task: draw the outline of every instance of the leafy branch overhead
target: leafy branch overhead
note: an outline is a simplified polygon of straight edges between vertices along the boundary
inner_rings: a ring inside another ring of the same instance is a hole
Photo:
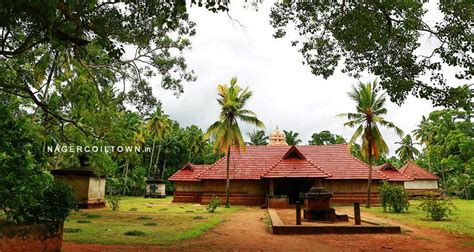
[[[31,99],[35,107],[60,124],[74,124],[86,133],[92,133],[92,129],[87,128],[80,115],[74,116],[74,108],[92,108],[102,111],[113,106],[107,103],[107,96],[111,97],[115,104],[122,107],[126,104],[133,105],[142,113],[152,112],[159,104],[153,94],[151,84],[147,81],[154,76],[159,77],[162,87],[173,91],[177,95],[183,91],[183,81],[195,81],[194,71],[188,70],[182,52],[190,46],[189,38],[195,34],[194,23],[189,21],[185,1],[133,1],[129,2],[109,1],[51,1],[6,1],[0,7],[0,58],[1,84],[0,91]]]
[[[379,78],[381,87],[386,90],[393,102],[401,104],[409,94],[431,100],[434,105],[469,108],[472,95],[468,85],[474,74],[472,32],[469,28],[474,16],[474,6],[471,1],[440,1],[437,5],[442,17],[434,24],[428,23],[427,4],[422,1],[403,1],[389,0],[387,1],[285,1],[276,3],[271,12],[271,23],[276,30],[274,34],[276,38],[284,37],[287,30],[296,28],[299,36],[292,44],[298,47],[304,58],[304,62],[310,66],[313,74],[326,78],[333,75],[339,65],[343,65],[342,72],[358,78],[361,72],[367,72],[375,75]],[[447,77],[455,78],[464,82],[465,86],[453,88],[448,86]],[[428,38],[430,42],[429,51],[419,42]],[[426,74],[430,78],[423,78]]]

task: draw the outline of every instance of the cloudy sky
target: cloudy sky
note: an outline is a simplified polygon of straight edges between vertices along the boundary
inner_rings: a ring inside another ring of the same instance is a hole
[[[282,129],[299,132],[304,144],[306,144],[314,132],[326,130],[339,134],[349,139],[354,129],[342,126],[346,119],[335,117],[340,113],[354,111],[354,103],[348,99],[347,93],[357,80],[339,72],[327,79],[312,75],[308,66],[302,64],[302,57],[295,47],[290,46],[291,38],[275,39],[271,36],[274,30],[269,23],[269,16],[271,1],[264,1],[257,11],[239,6],[231,9],[230,16],[241,24],[231,20],[226,13],[213,14],[201,8],[190,8],[190,17],[196,24],[197,35],[192,38],[192,49],[185,53],[189,68],[195,70],[198,78],[196,82],[186,84],[183,94],[177,97],[170,92],[157,88],[153,91],[163,103],[164,111],[183,126],[195,124],[205,130],[210,124],[218,119],[219,107],[215,100],[217,96],[216,85],[222,83],[228,83],[232,76],[238,76],[238,84],[250,87],[254,94],[248,104],[248,108],[256,112],[258,116],[266,125],[266,131],[270,132],[277,126]],[[426,115],[434,109],[429,101],[411,97],[401,106],[388,102],[388,112],[386,119],[394,122],[406,132],[411,132],[419,122],[422,115]],[[396,148],[395,142],[400,140],[393,131],[381,129],[393,155]],[[242,132],[252,131],[253,127],[241,123]],[[432,41],[425,39],[425,48],[432,47]],[[371,81],[375,77],[366,75],[360,80]]]

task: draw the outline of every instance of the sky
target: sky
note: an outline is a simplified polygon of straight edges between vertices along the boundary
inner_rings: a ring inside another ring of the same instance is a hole
[[[248,109],[253,110],[265,124],[267,134],[277,126],[281,129],[299,132],[303,144],[307,144],[313,133],[328,130],[349,140],[355,129],[342,126],[346,119],[335,116],[340,113],[351,112],[355,109],[355,104],[348,98],[347,93],[358,80],[338,71],[327,79],[311,74],[309,67],[301,63],[303,59],[297,48],[290,45],[291,38],[275,39],[272,35],[274,31],[269,22],[269,14],[272,1],[264,1],[257,11],[253,9],[231,6],[229,15],[240,23],[234,21],[225,13],[213,14],[203,8],[189,8],[190,19],[196,23],[196,35],[191,38],[192,48],[184,53],[189,69],[193,69],[197,76],[197,81],[185,84],[184,93],[177,97],[170,91],[163,90],[155,85],[154,94],[163,102],[163,110],[184,127],[194,124],[205,130],[219,117],[219,107],[216,101],[218,84],[228,83],[233,76],[237,77],[239,86],[248,87],[254,92],[247,105]],[[415,129],[423,114],[427,115],[434,109],[429,101],[410,96],[401,106],[387,101],[388,114],[384,118],[393,122],[407,133]],[[400,140],[393,130],[381,129],[390,150],[390,155],[394,155],[397,145],[394,143]],[[241,129],[247,139],[247,133],[256,128],[240,122]],[[433,46],[433,42],[425,37],[422,51]],[[360,81],[373,81],[375,77],[365,74]],[[439,13],[430,13],[435,18]]]

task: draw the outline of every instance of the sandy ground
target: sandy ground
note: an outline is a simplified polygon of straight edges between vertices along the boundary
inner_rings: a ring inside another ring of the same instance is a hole
[[[77,244],[64,242],[63,251],[157,251],[161,250],[180,251],[307,251],[379,251],[383,250],[394,251],[474,251],[474,247],[461,246],[463,242],[473,241],[474,239],[469,237],[452,235],[439,230],[403,225],[394,221],[377,217],[367,213],[361,217],[374,221],[402,226],[403,234],[371,234],[349,235],[273,235],[268,232],[268,228],[264,221],[265,215],[265,210],[254,208],[247,208],[229,215],[223,223],[198,238],[184,241],[170,247],[121,245]]]

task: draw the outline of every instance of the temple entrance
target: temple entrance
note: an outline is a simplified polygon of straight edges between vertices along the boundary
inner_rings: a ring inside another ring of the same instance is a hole
[[[295,204],[296,201],[300,200],[300,193],[304,193],[308,192],[313,185],[313,180],[306,178],[284,178],[280,179],[274,179],[274,195],[287,195],[289,199],[289,204]]]

